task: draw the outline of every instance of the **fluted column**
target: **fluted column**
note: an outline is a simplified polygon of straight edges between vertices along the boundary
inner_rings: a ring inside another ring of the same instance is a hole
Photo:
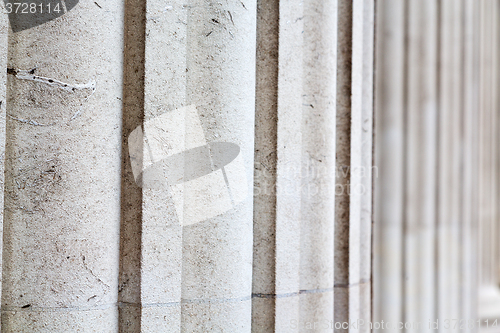
[[[276,301],[275,332],[303,332],[308,324],[318,322],[320,332],[331,330],[333,318],[333,241],[335,169],[335,96],[337,9],[337,1],[294,1],[281,1],[279,8],[279,45],[277,121],[276,232],[276,281],[275,292]]]
[[[478,212],[478,170],[479,150],[478,141],[479,129],[478,124],[479,114],[478,110],[479,94],[479,68],[478,63],[479,39],[478,18],[479,10],[478,1],[468,0],[464,4],[464,44],[463,61],[464,65],[463,72],[463,120],[462,124],[463,134],[463,153],[462,157],[463,169],[463,183],[461,196],[462,206],[461,254],[462,258],[461,273],[462,278],[461,289],[461,318],[468,318],[473,319],[477,318],[478,268],[478,234],[477,230],[479,225]],[[474,327],[467,325],[463,331],[467,332],[475,332]]]
[[[461,2],[447,0],[440,3],[440,44],[439,55],[440,59],[439,88],[439,108],[438,189],[438,290],[438,319],[460,318],[459,307],[459,302],[460,267],[461,263],[460,248],[461,207],[459,194],[461,186],[460,168],[461,132],[462,96],[461,87],[463,62],[462,57],[462,9]],[[449,331],[445,327],[441,327],[442,331]],[[455,332],[456,328],[450,330]]]
[[[256,61],[256,102],[255,135],[254,195],[254,237],[252,303],[252,332],[269,332],[274,330],[275,324],[276,296],[276,181],[277,145],[277,113],[278,69],[279,14],[279,1],[270,1],[265,0],[257,2],[257,38]]]
[[[2,306],[2,332],[66,332],[83,331],[116,332],[118,328],[117,296],[118,290],[119,249],[121,120],[123,5],[121,1],[66,1],[60,4],[61,16],[35,26],[24,26],[30,22],[25,15],[12,20],[9,41],[7,104],[7,139],[5,173],[6,177],[4,223]]]
[[[146,332],[161,332],[250,331],[251,323],[253,202],[251,192],[253,180],[255,78],[255,2],[236,2],[229,4],[193,0],[182,3],[147,2],[145,53],[144,124],[131,133],[129,140],[132,167],[137,185],[142,187],[141,286],[141,331]]]

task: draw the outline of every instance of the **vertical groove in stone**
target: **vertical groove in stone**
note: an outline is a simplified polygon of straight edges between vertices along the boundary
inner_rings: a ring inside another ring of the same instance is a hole
[[[2,210],[0,216],[0,297],[1,299],[2,282],[1,278],[2,274],[3,238],[4,198],[4,188],[5,180],[4,176],[5,168],[4,162],[5,158],[5,144],[6,136],[5,138],[6,126],[6,90],[7,70],[0,70],[0,102],[1,100],[0,109],[0,206]],[[3,15],[0,19],[0,68],[7,68],[8,42],[9,26],[8,17],[7,15]],[[0,320],[0,331],[2,330],[1,319]]]
[[[461,241],[462,245],[460,253],[462,258],[461,274],[462,278],[461,291],[461,318],[477,318],[474,309],[477,290],[475,286],[478,282],[475,277],[477,252],[475,246],[476,229],[478,222],[476,214],[477,179],[475,177],[477,170],[477,151],[476,138],[478,134],[477,127],[477,80],[476,76],[477,68],[475,60],[476,40],[475,18],[477,6],[475,1],[466,0],[464,4],[464,24],[463,29],[464,35],[463,52],[463,74],[461,79],[463,96],[463,118],[462,122],[463,138],[463,154],[462,158],[463,168],[463,185],[461,193],[462,208],[461,210],[463,218],[461,233]],[[472,327],[466,327],[465,332],[473,332]]]
[[[434,251],[436,205],[435,194],[436,172],[436,139],[437,111],[436,80],[437,61],[436,57],[437,35],[437,11],[436,0],[413,0],[408,2],[408,30],[407,109],[406,126],[407,130],[406,155],[405,222],[405,296],[405,312],[404,317],[406,322],[418,322],[425,323],[434,318],[435,273],[434,269],[435,265]],[[406,330],[413,333],[419,331],[415,325]]]
[[[334,316],[335,322],[349,322],[350,294],[351,290],[350,285],[350,240],[351,228],[358,232],[358,228],[351,224],[350,197],[351,187],[351,162],[351,111],[352,103],[351,99],[353,74],[352,70],[353,58],[353,1],[345,0],[340,0],[338,4],[337,61],[336,140],[336,170],[341,171],[336,173],[336,188],[343,189],[341,193],[336,192],[335,201],[335,257],[334,261],[335,309]],[[362,111],[358,108],[357,112]]]
[[[97,5],[93,2],[81,1],[72,9],[60,17],[29,29],[9,34],[8,68],[12,68],[7,83],[7,129],[5,203],[2,303],[2,329],[6,332],[30,332],[45,331],[58,332],[81,331],[118,332],[118,281],[119,265],[121,120],[123,28],[123,3],[113,0]],[[29,70],[35,67],[34,73],[23,76],[21,70]],[[29,75],[48,78],[31,81]]]
[[[145,23],[146,1],[127,0],[123,3],[125,7],[124,22],[124,56],[123,79],[122,150],[121,217],[120,246],[120,270],[118,291],[119,295],[119,331],[124,333],[128,332],[133,333],[140,332],[141,318],[141,245],[142,223],[142,190],[135,182],[132,172],[129,153],[128,138],[130,134],[136,127],[141,126],[144,118],[144,91]]]
[[[377,1],[376,45],[375,122],[375,165],[378,170],[378,176],[374,180],[375,186],[374,201],[373,294],[373,322],[385,321],[402,322],[402,273],[403,195],[403,168],[404,126],[403,122],[404,70],[404,2],[396,0],[390,1]]]
[[[278,80],[278,50],[279,28],[279,1],[262,0],[257,2],[256,99],[255,135],[254,196],[254,224],[253,228],[254,238],[253,267],[253,280],[252,293],[254,297],[252,301],[252,332],[272,332],[275,326],[276,265],[275,261],[276,249],[276,183],[277,143],[277,102]]]
[[[362,0],[353,2],[343,1],[339,6],[339,24],[338,43],[339,47],[337,85],[337,125],[336,174],[335,277],[335,322],[357,322],[362,319],[367,324],[370,320],[370,308],[371,234],[372,202],[371,198],[372,184],[372,135],[373,113],[373,77],[374,1]],[[369,325],[365,324],[360,330],[369,332]]]

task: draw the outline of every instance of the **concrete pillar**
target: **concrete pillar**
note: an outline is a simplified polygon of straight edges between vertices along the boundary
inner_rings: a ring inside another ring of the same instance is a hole
[[[404,321],[426,325],[431,319],[435,320],[435,273],[435,264],[436,195],[435,194],[437,154],[437,39],[438,35],[437,24],[437,2],[433,0],[425,1],[408,1],[407,32],[407,59],[406,136],[405,227],[404,250],[405,254],[404,265],[405,289],[404,302]],[[407,332],[419,332],[424,326],[411,325]]]
[[[375,152],[376,150],[375,165],[378,170],[378,177],[375,177],[374,206],[373,287],[373,322],[379,322],[383,321],[399,322],[403,320],[403,295],[402,266],[403,258],[402,253],[403,215],[404,121],[403,115],[404,105],[404,24],[405,2],[384,0],[377,2],[376,42],[375,113]],[[396,332],[396,329],[382,331]]]
[[[463,120],[462,124],[463,138],[463,154],[462,158],[463,168],[463,182],[461,197],[462,206],[461,255],[462,259],[461,272],[462,279],[461,288],[461,318],[468,318],[473,319],[477,318],[477,271],[478,265],[477,260],[478,256],[477,245],[477,229],[479,222],[477,214],[478,180],[477,176],[478,170],[478,153],[479,149],[477,140],[478,134],[478,89],[479,85],[478,68],[478,51],[479,47],[478,24],[478,1],[467,0],[464,4],[464,41],[462,90],[463,98]],[[475,332],[474,328],[467,325],[463,331],[467,332]]]
[[[0,71],[0,101],[2,101],[0,107],[0,207],[4,207],[4,189],[5,180],[4,176],[5,168],[5,148],[6,116],[6,91],[7,71]],[[6,68],[7,66],[8,39],[9,29],[8,17],[4,15],[0,17],[0,68]],[[0,243],[0,249],[3,249],[3,214],[0,214],[0,228],[1,232]],[[2,270],[2,255],[3,251],[0,251],[0,275]],[[0,293],[2,286],[0,278]],[[1,319],[0,321],[0,331],[1,329]]]
[[[140,238],[140,277],[135,278],[140,287],[136,292],[140,298],[139,305],[141,309],[140,317],[134,320],[140,320],[141,332],[181,332],[182,243],[182,226],[179,221],[168,187],[155,188],[150,186],[144,186],[145,182],[135,185],[142,186],[141,212],[138,217],[142,218]],[[169,5],[159,1],[146,1],[144,56],[144,114],[142,118],[140,112],[135,117],[137,122],[143,120],[145,124],[138,124],[137,128],[146,130],[145,122],[153,123],[158,117],[177,108],[181,108],[186,105],[187,40],[187,21],[189,5],[178,3]],[[138,161],[144,168],[147,164],[145,160],[149,157],[148,140],[139,135],[138,148],[144,155]],[[128,147],[136,147],[129,138]],[[138,133],[136,128],[130,133]],[[173,145],[167,140],[166,144]],[[158,134],[158,139],[163,139]]]
[[[64,1],[60,16],[27,29],[23,25],[32,22],[25,16],[12,20],[9,41],[7,101],[7,124],[5,204],[2,286],[2,330],[6,332],[116,332],[118,328],[118,281],[119,259],[121,115],[123,28],[123,3],[115,0],[104,2]]]

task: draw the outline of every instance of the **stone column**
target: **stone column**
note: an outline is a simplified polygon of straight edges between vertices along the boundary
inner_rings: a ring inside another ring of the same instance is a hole
[[[119,331],[124,333],[128,332],[135,333],[141,331],[141,261],[142,207],[143,197],[142,188],[135,183],[129,153],[128,139],[133,130],[142,125],[144,118],[144,94],[145,32],[146,2],[141,0],[127,0],[123,3],[125,7],[124,18],[124,48],[122,114],[122,154],[121,213],[120,248],[120,270],[118,291],[119,295]]]
[[[463,120],[462,124],[463,136],[463,174],[461,199],[462,207],[461,254],[462,259],[461,272],[462,279],[461,290],[461,318],[468,319],[477,319],[477,278],[478,266],[477,259],[479,254],[477,250],[477,229],[479,224],[477,207],[478,201],[478,161],[479,155],[478,136],[479,132],[478,123],[479,72],[478,59],[479,40],[478,29],[478,1],[468,0],[464,2],[464,24],[463,81]],[[467,325],[463,331],[467,332],[475,332],[474,328]]]
[[[123,29],[123,3],[117,0],[103,1],[50,1],[52,12],[34,17],[14,15],[10,22],[13,29],[9,35],[7,103],[7,124],[4,242],[3,247],[2,330],[6,332],[77,332],[116,332],[118,328],[118,313],[117,306],[119,258],[121,116]]]
[[[367,0],[339,2],[339,17],[337,71],[337,136],[336,163],[335,262],[335,323],[362,322],[367,324],[354,328],[335,329],[339,332],[370,332],[370,327],[368,323],[371,318],[371,247],[372,195],[372,171],[377,177],[377,167],[372,168],[373,86],[374,2]]]
[[[395,323],[403,321],[403,294],[402,265],[403,208],[404,128],[403,112],[404,108],[404,24],[405,2],[396,0],[377,1],[376,43],[375,124],[375,152],[376,150],[375,165],[378,170],[378,175],[375,179],[374,206],[373,289],[373,321],[379,323],[383,320]],[[396,332],[398,329],[386,330],[379,329],[385,332]]]
[[[459,304],[460,267],[461,263],[460,252],[460,227],[461,223],[460,204],[460,191],[462,180],[460,176],[460,167],[461,133],[460,129],[462,106],[461,93],[462,69],[462,9],[461,2],[449,0],[442,2],[440,6],[440,46],[439,53],[440,61],[439,84],[439,124],[438,131],[439,135],[438,162],[438,223],[437,227],[438,255],[438,287],[437,312],[438,318],[442,320],[460,317]],[[443,325],[439,330],[448,331]]]
[[[5,168],[5,147],[6,115],[6,91],[7,71],[0,71],[0,102],[1,100],[0,109],[0,207],[4,207],[4,189],[5,180],[4,176]],[[7,61],[9,25],[7,14],[0,17],[0,68],[7,68]],[[3,214],[0,214],[0,249],[3,249]],[[0,251],[0,275],[2,270],[2,257],[3,251]],[[5,10],[5,8],[2,4],[0,10]],[[0,280],[0,292],[2,285]],[[1,329],[1,319],[0,321],[0,331]]]
[[[498,286],[498,220],[498,166],[498,112],[497,84],[498,80],[498,30],[498,2],[482,1],[481,6],[481,35],[480,60],[481,64],[480,77],[480,157],[479,161],[480,165],[479,230],[480,252],[480,273],[478,313],[480,319],[487,320],[491,323],[500,318],[500,290]],[[482,327],[485,332],[486,327]]]

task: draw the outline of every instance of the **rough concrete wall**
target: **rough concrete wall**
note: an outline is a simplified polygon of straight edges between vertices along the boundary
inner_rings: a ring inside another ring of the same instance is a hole
[[[2,328],[5,332],[82,331],[115,332],[118,328],[118,311],[117,307],[119,254],[121,121],[122,93],[123,8],[121,1],[109,1],[99,4],[89,1],[82,1],[64,15],[38,26],[9,34],[7,97],[7,123],[4,243],[3,247]]]

